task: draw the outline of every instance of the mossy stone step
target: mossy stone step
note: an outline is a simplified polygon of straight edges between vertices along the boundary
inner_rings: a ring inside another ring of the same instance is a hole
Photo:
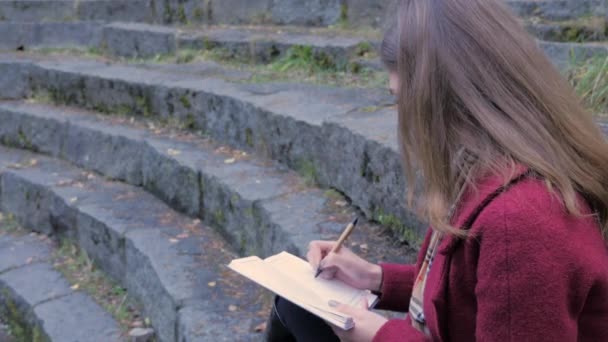
[[[287,51],[296,47],[309,48],[315,58],[331,67],[344,69],[352,58],[359,57],[375,49],[372,45],[377,45],[378,41],[353,35],[339,34],[334,30],[318,30],[312,31],[304,29],[272,27],[219,27],[207,26],[196,29],[192,28],[177,28],[137,23],[114,23],[106,25],[103,29],[103,39],[101,43],[111,54],[124,57],[143,58],[161,55],[173,54],[179,49],[189,49],[200,50],[221,49],[226,58],[231,58],[257,62],[266,63],[286,55]]]
[[[558,22],[554,22],[539,20],[529,20],[524,23],[528,31],[541,40],[548,41],[568,42],[577,43],[597,41],[608,41],[608,16],[604,17],[591,17],[568,21]]]
[[[18,60],[0,62],[0,97],[15,97],[45,93],[57,102],[92,109],[106,113],[122,113],[179,122],[194,131],[202,131],[215,140],[252,153],[256,152],[297,170],[302,176],[325,187],[332,187],[342,192],[370,218],[394,217],[404,225],[420,232],[424,228],[405,207],[403,200],[406,187],[397,146],[396,114],[392,106],[395,99],[384,89],[356,89],[286,83],[250,84],[227,82],[221,79],[194,75],[177,75],[137,67],[80,60],[44,61],[28,61],[22,57]]]
[[[43,341],[55,342],[72,341],[97,341],[101,342],[114,341],[126,341],[116,321],[86,294],[73,290],[67,281],[50,263],[53,248],[43,236],[34,234],[26,235],[0,231],[0,315],[8,322],[17,340],[38,342]]]
[[[20,147],[62,158],[89,170],[93,170],[113,179],[120,180],[136,186],[141,186],[179,211],[195,216],[221,230],[239,252],[247,254],[269,255],[286,249],[301,255],[305,253],[309,240],[329,237],[340,232],[340,224],[332,221],[341,218],[338,222],[346,223],[354,214],[344,201],[341,207],[332,207],[332,203],[341,200],[307,185],[295,173],[280,166],[192,135],[171,133],[158,128],[150,129],[132,124],[127,120],[114,119],[68,108],[56,108],[44,104],[0,103],[0,141],[7,145]],[[368,230],[377,231],[381,228],[362,224]],[[361,235],[363,239],[375,240],[372,236]],[[415,232],[410,232],[411,237],[415,239]]]
[[[63,162],[16,150],[0,148],[0,197],[4,211],[12,214],[24,228],[73,240],[105,272],[125,288],[132,297],[142,304],[144,316],[150,318],[160,341],[206,341],[212,338],[218,341],[254,341],[260,339],[260,334],[253,332],[253,328],[265,320],[257,312],[269,313],[265,308],[269,296],[258,287],[246,282],[224,266],[236,256],[217,234],[196,220],[180,215],[140,188],[109,181]],[[182,319],[183,312],[197,315],[186,319]]]
[[[535,17],[553,21],[566,20],[571,20],[583,17],[594,16],[604,16],[608,14],[606,5],[604,0],[525,0],[506,0],[506,2],[513,10],[516,14],[522,17]]]
[[[103,24],[95,22],[6,22],[0,21],[0,49],[5,50],[13,51],[18,49],[23,50],[27,50],[33,47],[40,48],[67,48],[79,46],[97,46],[101,45],[102,31]]]

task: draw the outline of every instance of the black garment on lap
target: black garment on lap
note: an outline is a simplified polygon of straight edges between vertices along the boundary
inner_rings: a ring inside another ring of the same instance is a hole
[[[284,326],[298,342],[339,342],[339,338],[334,333],[330,326],[325,321],[283,298],[277,297],[275,300],[275,307],[280,320]]]

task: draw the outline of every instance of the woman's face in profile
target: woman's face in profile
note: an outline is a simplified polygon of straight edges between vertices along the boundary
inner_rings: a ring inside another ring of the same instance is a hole
[[[393,71],[389,71],[389,89],[391,94],[396,95],[399,93],[399,78],[397,73]]]

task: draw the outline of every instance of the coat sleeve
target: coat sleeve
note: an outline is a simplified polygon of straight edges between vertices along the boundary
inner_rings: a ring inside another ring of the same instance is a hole
[[[377,309],[404,312],[408,311],[410,297],[411,297],[414,281],[416,276],[415,265],[388,264],[380,264],[382,271],[382,276],[383,278],[379,301],[376,306]]]
[[[429,342],[431,341],[430,337],[425,336],[423,333],[415,329],[411,324],[409,318],[404,319],[392,319],[386,322],[376,334],[372,342]]]
[[[576,303],[583,301],[586,286],[581,254],[585,248],[574,247],[582,234],[590,234],[590,225],[581,228],[580,221],[571,220],[554,207],[558,205],[554,200],[543,208],[541,204],[516,204],[503,202],[488,214],[494,218],[481,225],[476,287],[475,292],[478,308],[476,320],[476,341],[577,341],[577,330]]]

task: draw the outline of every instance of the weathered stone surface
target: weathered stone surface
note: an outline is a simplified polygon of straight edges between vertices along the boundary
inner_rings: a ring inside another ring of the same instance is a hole
[[[271,9],[272,0],[249,0],[245,1],[241,0],[224,0],[220,1],[211,1],[210,7],[210,11],[207,12],[210,22],[220,24],[264,24],[272,22]]]
[[[74,292],[65,278],[48,263],[33,263],[24,267],[18,268],[8,272],[0,274],[0,286],[7,290],[11,290],[16,292],[21,300],[25,302],[25,306],[34,307],[39,304],[45,302],[62,298]],[[33,246],[43,246],[43,242],[38,241],[38,244],[33,244]]]
[[[34,307],[35,316],[40,317],[41,329],[49,336],[51,341],[87,341],[96,342],[119,341],[124,340],[117,322],[113,320],[110,314],[106,312],[88,296],[79,292],[77,292],[59,299],[43,303]]]
[[[0,273],[2,273],[25,266],[29,264],[48,260],[51,254],[51,249],[49,245],[41,242],[37,237],[28,235],[23,237],[17,238],[8,235],[0,236]]]
[[[228,52],[230,56],[253,61],[266,63],[285,55],[288,50],[295,46],[311,46],[314,57],[333,63],[339,67],[344,68],[351,57],[355,57],[360,51],[360,47],[369,42],[366,38],[341,35],[330,32],[317,32],[312,33],[307,30],[282,30],[275,28],[251,27],[246,29],[235,27],[209,27],[202,31],[185,31],[180,34],[178,39],[180,47],[186,47],[200,49],[221,48]]]
[[[220,310],[210,310],[206,308],[188,307],[180,310],[179,315],[180,334],[177,341],[184,342],[188,342],[221,341],[230,342],[235,340],[235,336],[239,336],[238,340],[243,342],[256,341],[260,342],[264,340],[261,333],[254,333],[253,329],[257,321],[249,317],[244,317],[238,313],[235,314],[224,309]]]
[[[84,172],[66,164],[37,156],[38,163],[22,169],[17,173],[5,168],[0,170],[2,181],[20,182],[23,187],[10,193],[2,193],[10,202],[15,197],[21,197],[32,188],[44,188],[43,198],[62,198],[65,205],[77,215],[76,223],[72,228],[78,238],[77,242],[100,267],[127,288],[129,292],[143,304],[145,314],[151,318],[161,341],[173,341],[176,334],[177,310],[193,302],[204,303],[210,308],[220,305],[226,307],[230,304],[246,303],[233,297],[234,291],[248,289],[252,295],[261,289],[244,288],[241,282],[225,278],[234,276],[221,270],[234,257],[220,237],[210,229],[201,225],[200,221],[187,218],[171,210],[164,204],[141,189],[88,176]],[[0,243],[0,252],[10,251],[10,257],[2,258],[0,265],[6,269],[37,260],[28,253],[13,249],[2,239]],[[13,153],[21,154],[21,159],[30,159],[33,155],[0,148],[1,159],[14,160]],[[242,305],[245,309],[244,313],[258,311],[262,303]],[[47,225],[52,226],[49,213],[51,207],[41,207],[39,216],[49,218]],[[30,212],[17,207],[13,213],[20,220]],[[225,284],[214,289],[209,286],[210,281]],[[32,253],[42,249],[33,247]],[[45,171],[53,174],[45,177]]]
[[[3,76],[0,79],[0,99],[18,99],[29,95],[30,91],[29,77],[31,73],[32,66],[30,63],[16,60],[11,61],[11,58],[8,58],[0,63],[0,72]]]
[[[574,61],[579,61],[587,59],[593,56],[608,54],[608,43],[587,43],[583,44],[573,43],[547,42],[543,41],[539,41],[539,44],[549,58],[558,68],[563,69],[568,67]]]
[[[52,251],[49,240],[31,235],[20,235],[0,234],[0,253],[3,261],[18,258],[28,256],[22,263],[14,264],[16,268],[0,270],[0,315],[14,324],[19,325],[22,330],[21,338],[39,341],[123,341],[118,325],[113,318],[89,297],[81,293],[74,293],[69,284],[58,271],[53,268],[51,264],[41,261],[50,259]]]
[[[57,48],[79,46],[98,46],[101,42],[101,31],[102,27],[99,23],[91,22],[75,22],[71,23],[49,22],[40,22],[36,23],[22,22],[17,23],[13,22],[0,22],[0,49],[10,50],[23,49],[28,49],[32,47],[45,48]]]
[[[272,9],[271,11],[273,22],[279,24],[299,25],[320,26],[324,26],[337,23],[341,17],[341,0],[311,0],[307,1],[293,0],[272,0]]]
[[[517,15],[525,17],[534,16],[549,20],[566,20],[584,16],[606,14],[605,0],[515,0],[506,0],[507,3]]]
[[[32,0],[22,1],[4,0],[0,2],[0,20],[16,22],[65,21],[81,20],[96,21],[96,20],[107,21],[113,20],[118,21],[128,20],[137,22],[154,20],[152,9],[149,4],[149,0],[89,0],[85,1],[63,0]]]
[[[112,55],[131,58],[141,58],[152,57],[156,55],[166,55],[175,53],[176,49],[176,36],[177,30],[172,28],[138,23],[113,23],[103,27],[103,45]]]

